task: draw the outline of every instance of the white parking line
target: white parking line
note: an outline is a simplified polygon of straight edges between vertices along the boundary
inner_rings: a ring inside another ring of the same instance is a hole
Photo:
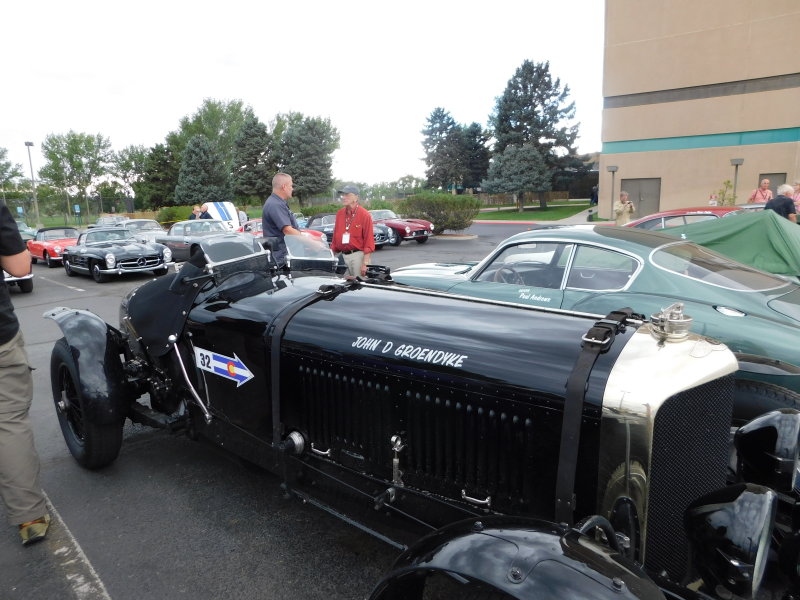
[[[39,276],[38,278],[67,288],[76,291],[80,292],[84,292],[87,290],[80,288],[65,284],[58,281],[47,278],[48,277]]]
[[[51,516],[51,525],[45,540],[54,557],[55,561],[72,589],[77,600],[112,600],[102,581],[83,551],[79,544],[46,494],[47,505]]]

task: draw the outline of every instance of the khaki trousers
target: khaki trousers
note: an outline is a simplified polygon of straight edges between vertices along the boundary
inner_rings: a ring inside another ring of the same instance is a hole
[[[0,346],[0,496],[6,508],[9,520],[13,526],[41,517],[47,513],[44,496],[39,480],[39,458],[34,446],[33,434],[29,416],[33,390],[32,378],[21,330],[12,340]]]
[[[343,254],[343,258],[348,270],[347,274],[353,277],[361,277],[361,269],[364,259],[364,255],[363,251],[355,251],[349,254]]]

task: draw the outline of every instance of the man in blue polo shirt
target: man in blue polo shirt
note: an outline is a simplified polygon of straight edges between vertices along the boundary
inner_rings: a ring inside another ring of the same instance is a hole
[[[287,250],[284,239],[285,235],[301,235],[297,222],[293,214],[289,209],[287,201],[292,197],[293,184],[291,176],[285,173],[277,173],[272,179],[272,193],[264,204],[262,214],[263,236],[276,238],[278,243],[274,253],[274,257],[277,263],[282,266],[286,262]]]

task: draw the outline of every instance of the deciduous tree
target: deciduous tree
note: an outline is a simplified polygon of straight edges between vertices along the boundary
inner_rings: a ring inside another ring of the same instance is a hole
[[[142,181],[145,173],[145,165],[148,153],[147,149],[143,146],[139,145],[131,145],[123,149],[114,155],[113,162],[113,173],[122,183],[124,187],[123,192],[125,199],[125,208],[128,213],[134,211],[134,200],[137,190],[137,184]],[[118,189],[115,193],[119,193]]]
[[[12,164],[7,158],[8,152],[6,148],[0,147],[0,188],[2,188],[4,194],[7,186],[15,179],[23,177],[23,172],[21,164]]]
[[[41,177],[49,181],[55,186],[66,190],[81,199],[86,198],[88,188],[100,177],[109,174],[113,156],[110,140],[99,134],[93,135],[71,131],[66,134],[49,134],[41,145],[45,163],[39,172]]]
[[[175,204],[175,189],[177,185],[180,165],[169,147],[165,144],[158,144],[149,150],[144,162],[144,174],[141,180],[134,184],[134,189],[136,196],[135,202],[137,206],[148,207],[156,209],[166,206],[171,206]]]

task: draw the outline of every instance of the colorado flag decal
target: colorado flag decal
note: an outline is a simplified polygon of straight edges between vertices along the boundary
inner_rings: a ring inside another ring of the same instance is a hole
[[[217,375],[237,382],[237,388],[254,377],[253,373],[248,369],[235,353],[233,357],[229,357],[197,347],[195,347],[196,364],[199,368]]]

